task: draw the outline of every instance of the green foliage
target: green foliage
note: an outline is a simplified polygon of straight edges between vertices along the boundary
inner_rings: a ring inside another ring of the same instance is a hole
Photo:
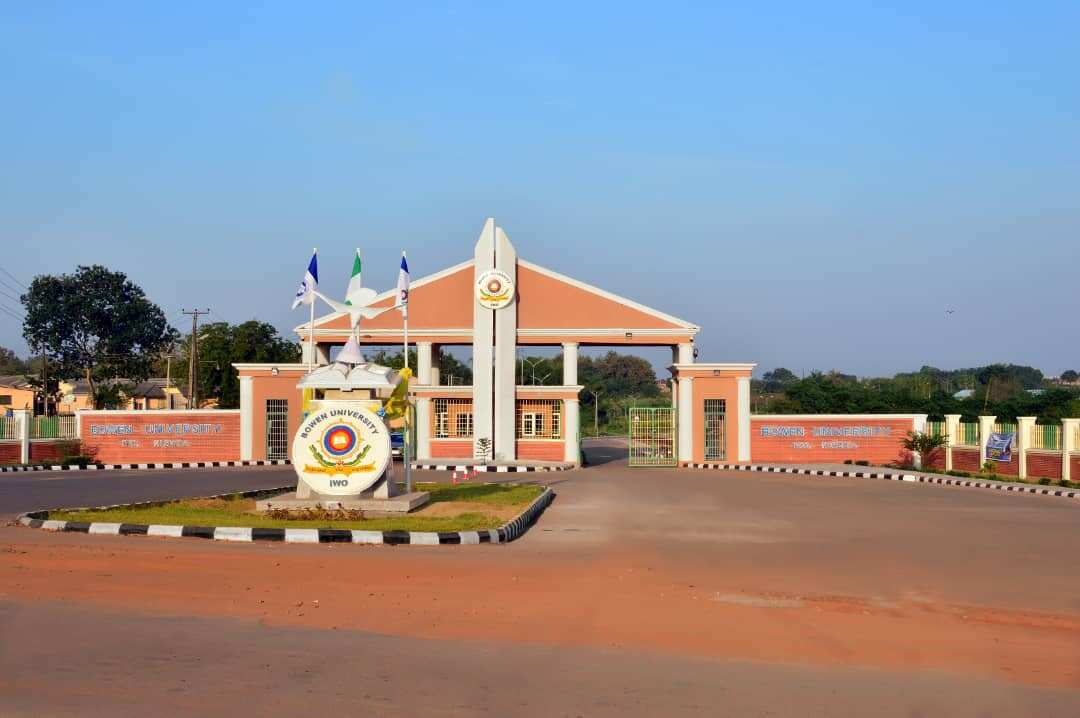
[[[902,446],[908,451],[918,453],[924,458],[929,457],[933,451],[947,447],[948,443],[948,437],[942,434],[936,434],[921,432],[909,431],[902,442]]]
[[[239,377],[232,363],[294,363],[300,360],[300,345],[280,336],[272,325],[254,320],[231,326],[226,322],[209,323],[199,327],[198,367],[199,397],[217,397],[221,408],[237,408],[239,404]],[[191,339],[189,334],[182,343],[181,359],[173,360],[171,371],[173,383],[186,389]]]
[[[0,347],[0,375],[26,375],[31,371],[29,362],[18,357],[15,352],[5,347]]]
[[[97,397],[97,383],[104,378],[122,377],[137,381],[149,377],[155,357],[167,348],[176,336],[175,330],[170,327],[163,311],[146,297],[142,289],[127,279],[123,273],[111,271],[100,265],[78,267],[74,273],[59,276],[43,275],[36,277],[22,299],[26,312],[23,334],[30,346],[43,348],[52,359],[50,372],[64,378],[86,377]]]
[[[1075,382],[1080,378],[1080,374],[1075,370],[1067,370],[1061,374],[1060,379],[1065,382]]]
[[[815,372],[804,378],[784,384],[782,395],[765,397],[757,405],[758,413],[924,413],[938,417],[948,414],[959,414],[971,418],[981,415],[994,415],[1004,421],[1013,421],[1019,416],[1039,416],[1051,420],[1080,415],[1080,389],[1043,384],[1042,374],[1036,369],[1011,365],[995,365],[947,372],[927,366],[915,373],[901,373],[892,378],[858,379],[845,374]],[[958,399],[953,395],[961,388],[974,388],[973,396]]]
[[[470,367],[448,352],[439,352],[439,362],[440,384],[470,385],[472,381],[472,371]],[[391,349],[381,348],[373,352],[365,351],[365,357],[371,362],[394,369],[400,369],[404,366],[401,348],[395,350]],[[409,364],[415,372],[418,365],[417,356],[415,349],[409,349]]]

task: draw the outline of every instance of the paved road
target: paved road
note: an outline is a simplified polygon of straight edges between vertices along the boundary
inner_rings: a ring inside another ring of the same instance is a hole
[[[381,547],[223,544],[204,541],[55,534],[15,527],[0,528],[0,699],[4,715],[81,715],[91,705],[113,715],[144,714],[148,704],[187,714],[289,714],[317,709],[390,715],[694,715],[1071,716],[1080,714],[1080,580],[1067,549],[1080,541],[1080,506],[1059,499],[890,482],[625,467],[620,441],[589,446],[590,469],[524,478],[556,483],[558,499],[524,539],[503,547]],[[192,494],[226,490],[220,482],[277,481],[277,476],[228,471],[206,479],[205,489],[163,480],[155,490]],[[62,484],[79,496],[152,490],[132,476],[116,475],[102,484]],[[14,491],[0,495],[5,512],[26,499]]]
[[[79,507],[152,500],[162,500],[277,487],[295,484],[296,476],[291,466],[278,467],[246,467],[175,470],[42,472],[0,474],[0,518],[6,519],[23,512],[46,508]]]

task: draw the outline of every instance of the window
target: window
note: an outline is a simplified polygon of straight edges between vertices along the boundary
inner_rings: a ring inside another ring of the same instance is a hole
[[[562,399],[523,399],[517,401],[517,438],[540,439],[562,439],[561,422]]]
[[[434,438],[453,438],[472,439],[474,425],[471,399],[447,398],[435,398],[434,403],[434,421],[433,434]]]
[[[0,395],[0,405],[8,406],[12,404],[12,395]]]

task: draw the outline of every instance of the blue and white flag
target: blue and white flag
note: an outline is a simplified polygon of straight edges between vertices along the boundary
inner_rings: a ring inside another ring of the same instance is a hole
[[[315,293],[318,287],[317,253],[313,253],[306,272],[297,289],[292,307],[294,309],[301,304],[313,304],[315,300]]]
[[[408,267],[404,251],[401,260],[397,288],[397,296],[394,307],[398,307],[404,314],[407,310],[410,277]]]

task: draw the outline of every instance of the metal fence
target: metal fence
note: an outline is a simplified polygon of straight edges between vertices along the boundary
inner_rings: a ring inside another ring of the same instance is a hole
[[[5,440],[10,440],[17,439],[18,437],[16,422],[15,418],[4,417],[0,416],[0,439]]]
[[[979,446],[979,427],[978,423],[968,422],[963,422],[959,424],[958,435],[956,439],[956,443],[961,446]]]
[[[674,411],[670,408],[650,407],[633,407],[628,410],[629,436],[629,466],[674,466],[678,463],[675,451],[676,433]]]
[[[73,439],[78,438],[75,416],[34,416],[30,422],[30,439]]]
[[[932,436],[942,436],[946,434],[946,425],[944,421],[928,421],[926,425],[926,433]]]
[[[1031,428],[1029,448],[1036,449],[1059,451],[1062,449],[1062,427],[1059,425],[1035,425]]]
[[[1001,434],[1017,433],[1017,424],[1010,422],[996,422],[993,427],[993,432]]]

